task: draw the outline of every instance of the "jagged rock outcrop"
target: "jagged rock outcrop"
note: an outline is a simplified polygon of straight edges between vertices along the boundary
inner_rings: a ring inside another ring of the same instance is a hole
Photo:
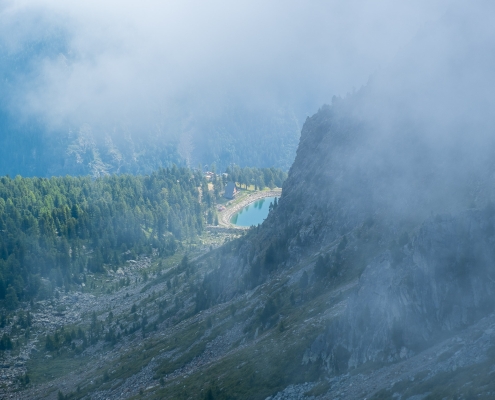
[[[438,340],[472,324],[493,311],[494,220],[491,203],[495,200],[495,140],[491,112],[495,98],[476,83],[483,77],[490,83],[495,59],[485,55],[488,41],[493,40],[491,17],[482,14],[475,5],[469,12],[451,12],[444,21],[418,37],[393,66],[373,78],[367,86],[343,99],[335,98],[330,106],[324,106],[304,123],[296,157],[277,207],[260,227],[249,234],[246,239],[236,243],[222,260],[217,282],[224,299],[247,287],[252,287],[266,280],[273,271],[285,269],[305,259],[310,285],[318,283],[314,270],[314,256],[335,256],[336,249],[345,234],[347,248],[341,257],[352,254],[366,265],[354,293],[348,300],[346,312],[316,339],[303,357],[303,363],[322,362],[328,371],[341,372],[368,362],[391,362],[410,357]],[[372,227],[373,251],[365,250],[366,240],[362,235],[367,225]],[[488,30],[480,35],[464,28],[475,27]],[[339,264],[341,268],[351,268],[349,259]],[[459,32],[466,33],[465,42],[459,43]],[[460,46],[444,46],[455,41]],[[454,95],[452,87],[460,89]]]
[[[478,89],[472,70],[489,80],[489,71],[495,62],[491,56],[482,58],[488,41],[494,38],[490,30],[480,34],[469,33],[458,47],[448,47],[445,43],[458,42],[460,26],[484,29],[491,25],[491,18],[480,14],[479,4],[464,14],[455,9],[440,23],[417,37],[392,66],[372,79],[367,86],[344,99],[335,99],[331,106],[326,106],[305,122],[296,159],[289,173],[278,208],[268,219],[262,234],[268,244],[270,237],[292,232],[287,241],[287,263],[301,255],[324,252],[344,234],[349,240],[348,247],[359,253],[362,242],[358,240],[360,228],[368,219],[380,225],[375,228],[377,257],[369,258],[354,293],[348,300],[346,312],[316,339],[303,358],[303,363],[322,362],[328,371],[341,372],[368,362],[391,362],[410,357],[436,341],[472,324],[493,311],[494,281],[494,226],[492,202],[495,198],[493,153],[495,148],[492,119],[484,106],[495,102],[493,97]],[[452,87],[460,88],[454,97]]]

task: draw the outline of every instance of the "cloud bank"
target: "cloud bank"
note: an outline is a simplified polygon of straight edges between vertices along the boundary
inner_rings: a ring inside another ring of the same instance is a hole
[[[313,113],[319,104],[330,101],[333,95],[342,95],[366,83],[370,75],[390,62],[421,28],[438,20],[452,3],[448,1],[366,1],[362,0],[297,2],[293,1],[209,1],[144,1],[140,2],[92,1],[21,0],[0,2],[0,51],[10,60],[16,60],[16,67],[3,73],[12,83],[3,100],[13,112],[27,116],[35,116],[54,129],[73,124],[111,125],[124,123],[136,126],[179,114],[220,114],[225,106],[234,102],[248,108],[290,106],[301,115]]]

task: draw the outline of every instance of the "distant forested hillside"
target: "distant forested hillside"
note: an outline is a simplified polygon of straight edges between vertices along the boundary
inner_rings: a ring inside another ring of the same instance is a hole
[[[114,268],[127,259],[133,259],[140,254],[150,254],[154,251],[165,257],[175,252],[180,240],[193,236],[201,232],[205,223],[205,215],[211,214],[213,203],[204,178],[197,172],[175,166],[169,169],[161,169],[148,176],[114,175],[94,180],[88,177],[38,178],[0,177],[0,299],[6,299],[7,306],[15,307],[17,300],[50,295],[54,285],[68,287],[72,284],[80,284],[85,271],[96,272],[104,271],[104,264],[111,264]],[[199,188],[202,188],[202,203]]]
[[[69,122],[52,126],[42,116],[30,113],[25,104],[18,110],[18,97],[28,78],[34,76],[43,59],[58,57],[64,53],[68,58],[65,36],[59,32],[46,32],[47,37],[34,39],[24,47],[12,49],[0,42],[0,73],[5,79],[0,80],[0,175],[42,176],[46,177],[64,175],[90,175],[95,178],[115,173],[148,174],[157,169],[174,165],[193,166],[215,163],[221,171],[231,164],[256,167],[276,167],[287,171],[294,160],[300,134],[300,120],[305,114],[290,107],[258,107],[253,109],[234,102],[220,112],[210,114],[207,109],[189,104],[176,103],[166,114],[151,115],[146,121],[132,124],[124,118],[103,122]]]
[[[276,104],[250,105],[243,99],[232,99],[214,107],[192,100],[178,99],[172,100],[165,106],[150,107],[149,114],[144,119],[130,117],[128,111],[120,109],[116,105],[115,115],[93,120],[85,114],[74,120],[70,118],[52,121],[24,98],[42,73],[39,67],[52,60],[65,60],[69,65],[76,60],[70,48],[70,36],[65,28],[53,28],[40,30],[39,34],[23,38],[15,47],[4,40],[0,40],[0,135],[0,175],[42,176],[46,177],[64,175],[89,175],[97,177],[115,173],[148,174],[159,168],[175,165],[193,166],[215,163],[221,171],[231,164],[256,167],[276,167],[287,171],[294,160],[300,134],[301,122],[306,116],[306,107]]]
[[[299,126],[295,117],[285,114],[281,116],[262,114],[252,115],[239,113],[237,124],[230,119],[201,121],[185,133],[180,130],[180,121],[167,121],[163,133],[155,132],[153,127],[141,127],[129,130],[125,127],[117,126],[108,131],[87,124],[69,128],[65,131],[48,131],[40,122],[33,119],[27,119],[20,122],[13,116],[1,109],[0,101],[0,175],[42,176],[46,177],[64,175],[90,175],[95,178],[115,173],[147,174],[157,169],[177,165],[195,167],[199,164],[210,165],[214,163],[221,170],[232,164],[257,167],[275,167],[288,171],[294,158],[299,136]],[[249,129],[243,127],[244,118]]]

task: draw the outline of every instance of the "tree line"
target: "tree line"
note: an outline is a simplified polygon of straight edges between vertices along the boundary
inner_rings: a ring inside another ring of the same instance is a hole
[[[254,186],[255,190],[260,189],[264,189],[266,186],[272,189],[276,187],[282,187],[283,183],[287,178],[287,173],[280,169],[274,168],[254,168],[246,167],[242,168],[236,165],[230,166],[225,170],[228,175],[227,180],[237,182],[242,186],[243,184],[246,188],[251,185]]]
[[[116,268],[120,264],[141,254],[157,254],[167,256],[175,252],[181,240],[197,235],[203,230],[206,216],[212,213],[213,206],[205,179],[200,172],[174,166],[170,168],[161,169],[147,176],[113,175],[93,180],[88,177],[24,178],[17,176],[14,180],[7,176],[0,178],[0,300],[9,308],[15,308],[19,300],[27,300],[47,295],[55,286],[68,288],[73,284],[82,284],[85,272],[102,272],[106,263]],[[200,201],[200,187],[204,195],[208,201]]]

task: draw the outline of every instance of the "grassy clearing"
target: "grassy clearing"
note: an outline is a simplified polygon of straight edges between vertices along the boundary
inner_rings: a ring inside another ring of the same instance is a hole
[[[301,366],[301,359],[305,349],[314,339],[319,332],[309,325],[304,332],[303,341],[298,333],[294,334],[289,331],[281,333],[274,329],[259,340],[256,344],[242,348],[235,349],[217,362],[212,363],[209,367],[190,375],[177,380],[163,389],[151,394],[149,398],[198,398],[210,389],[218,393],[216,398],[222,399],[233,398],[245,398],[262,399],[282,389],[290,382],[303,382],[317,378],[318,372],[312,367]]]
[[[83,357],[75,358],[70,354],[61,355],[51,359],[45,358],[45,352],[38,352],[27,362],[28,372],[32,383],[35,384],[44,382],[67,375],[77,369],[85,366],[89,362],[89,358]]]

